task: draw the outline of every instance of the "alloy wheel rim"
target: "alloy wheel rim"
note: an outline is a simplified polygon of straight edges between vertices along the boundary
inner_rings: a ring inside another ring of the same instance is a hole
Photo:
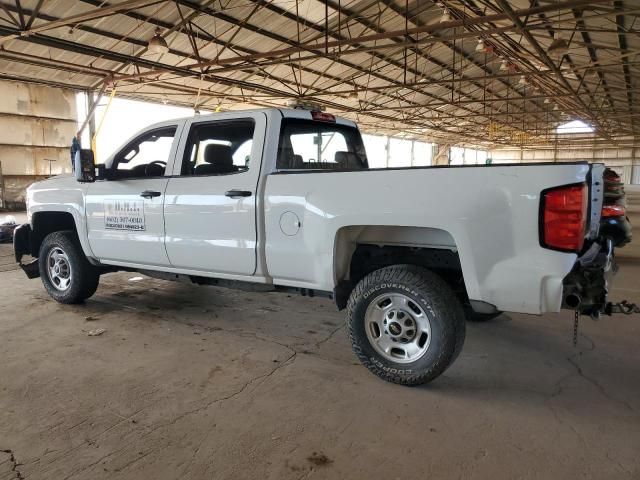
[[[431,337],[431,323],[424,310],[411,298],[403,294],[394,292],[378,295],[369,305],[365,313],[365,329],[368,340],[376,352],[386,359],[396,363],[411,363],[421,358],[429,349]]]
[[[70,262],[66,253],[59,247],[54,247],[49,253],[47,257],[47,271],[50,282],[57,290],[62,291],[68,290],[71,284],[72,276],[72,272]]]

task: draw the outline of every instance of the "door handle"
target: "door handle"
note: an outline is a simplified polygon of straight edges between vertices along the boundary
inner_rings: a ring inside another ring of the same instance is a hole
[[[225,196],[232,198],[249,197],[253,194],[252,193],[251,191],[240,190],[234,189],[225,192]]]
[[[154,197],[157,197],[161,195],[161,192],[148,190],[145,190],[139,195],[144,198],[150,199]]]

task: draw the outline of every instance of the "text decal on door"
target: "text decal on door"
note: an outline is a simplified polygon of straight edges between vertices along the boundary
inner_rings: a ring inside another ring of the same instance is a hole
[[[145,231],[144,200],[105,200],[104,204],[105,220],[105,229],[116,230]]]

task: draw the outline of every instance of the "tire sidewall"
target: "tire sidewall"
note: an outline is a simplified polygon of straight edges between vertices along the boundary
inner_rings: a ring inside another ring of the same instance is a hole
[[[38,262],[40,275],[43,283],[49,295],[57,301],[63,303],[76,303],[83,300],[85,284],[88,280],[84,274],[86,270],[84,254],[77,243],[71,239],[71,235],[66,232],[56,232],[49,235],[44,239],[39,252]],[[62,291],[56,288],[52,283],[49,277],[47,261],[49,253],[54,248],[59,248],[67,255],[72,275],[71,286],[66,290]]]
[[[422,291],[407,283],[396,280],[384,280],[366,288],[354,304],[350,320],[352,331],[357,338],[361,356],[386,375],[402,376],[411,377],[419,374],[423,375],[427,371],[436,368],[443,359],[443,353],[447,351],[447,347],[444,343],[447,337],[444,332],[447,327],[446,323],[429,297],[428,292]],[[429,347],[426,353],[416,361],[409,363],[400,363],[394,362],[384,357],[376,351],[370,342],[365,329],[365,318],[367,309],[373,300],[384,293],[400,293],[407,296],[422,308],[427,316],[431,327],[431,335]]]

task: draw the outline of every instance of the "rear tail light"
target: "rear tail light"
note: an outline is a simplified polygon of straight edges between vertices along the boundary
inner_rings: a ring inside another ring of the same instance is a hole
[[[565,251],[577,252],[582,249],[586,232],[586,228],[588,197],[588,190],[585,184],[554,188],[545,192],[542,199],[542,245],[547,248]]]
[[[610,217],[615,217],[624,216],[626,212],[625,211],[625,207],[620,205],[604,205],[602,209],[601,215],[603,218]]]

